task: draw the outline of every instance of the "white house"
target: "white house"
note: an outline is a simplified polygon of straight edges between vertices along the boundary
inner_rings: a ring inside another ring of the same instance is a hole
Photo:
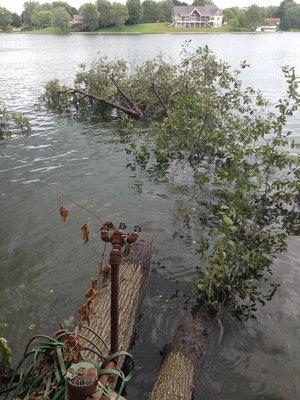
[[[222,26],[223,19],[223,15],[221,11],[215,4],[211,3],[212,4],[206,4],[203,6],[195,6],[191,5],[185,6],[172,6],[172,26],[179,27],[208,27],[213,28]]]

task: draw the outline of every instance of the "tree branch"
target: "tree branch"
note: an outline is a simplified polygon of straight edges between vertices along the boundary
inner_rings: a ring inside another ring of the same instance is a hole
[[[119,86],[116,82],[113,76],[111,75],[109,75],[109,77],[115,86],[117,90],[131,105],[135,111],[139,113],[143,116],[143,114],[142,112],[134,100],[127,95]]]
[[[198,137],[197,138],[193,144],[191,148],[190,153],[188,157],[188,161],[191,163],[193,157],[196,149],[196,147],[200,140],[207,122],[207,113],[206,111],[203,121],[203,123],[199,131]]]
[[[168,116],[170,115],[170,111],[166,104],[162,98],[157,91],[155,85],[154,81],[151,86],[151,88],[153,92],[156,96],[164,108]]]
[[[135,119],[141,120],[145,118],[144,117],[143,113],[137,111],[129,108],[124,107],[107,99],[106,99],[85,91],[81,89],[73,89],[72,93],[79,93],[85,96],[100,102],[104,104],[106,104],[130,116]]]

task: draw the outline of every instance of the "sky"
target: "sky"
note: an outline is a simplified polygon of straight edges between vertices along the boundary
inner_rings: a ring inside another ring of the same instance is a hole
[[[215,4],[222,9],[233,6],[245,7],[254,3],[260,6],[276,5],[280,4],[281,0],[214,0]],[[23,9],[23,4],[26,0],[0,0],[0,6],[4,7],[13,12],[20,14]],[[84,3],[89,2],[94,3],[96,1],[82,0],[64,0],[71,5],[77,8]],[[41,3],[52,2],[52,0],[45,1],[43,0],[36,0]],[[182,0],[192,4],[193,0]],[[119,2],[126,3],[126,0],[118,0]]]

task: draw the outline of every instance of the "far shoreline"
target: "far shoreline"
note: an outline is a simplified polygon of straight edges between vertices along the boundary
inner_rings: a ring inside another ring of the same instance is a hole
[[[226,25],[220,27],[212,28],[202,27],[198,28],[182,27],[176,28],[165,23],[141,23],[139,24],[127,25],[120,27],[115,26],[102,28],[92,32],[84,31],[77,29],[71,29],[64,33],[60,31],[59,28],[51,26],[46,28],[17,31],[11,31],[6,33],[25,34],[48,34],[71,35],[145,35],[159,35],[165,34],[188,35],[196,35],[207,34],[211,35],[224,34],[267,34],[282,33],[286,31],[279,30],[275,32],[257,31],[246,29],[235,30]]]
[[[166,34],[175,35],[224,35],[237,34],[266,35],[290,33],[299,33],[300,31],[287,31],[267,32],[245,31],[233,31],[215,32],[191,31],[183,32],[185,31],[173,32],[175,31],[167,32],[120,32],[99,31],[91,32],[68,32],[64,33],[58,32],[53,32],[31,31],[23,31],[21,32],[0,32],[2,34],[7,34],[20,35],[24,34],[33,35],[57,35],[61,36],[76,35],[87,35],[92,36],[101,35],[105,36],[109,35],[116,36],[147,35],[164,35]]]

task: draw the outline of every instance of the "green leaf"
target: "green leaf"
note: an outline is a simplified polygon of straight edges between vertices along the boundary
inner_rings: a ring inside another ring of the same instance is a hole
[[[62,352],[61,348],[57,348],[56,353],[57,351],[58,361],[62,375],[63,376],[65,376],[66,372],[66,368],[65,363],[63,359]]]
[[[234,224],[233,220],[229,217],[228,216],[224,216],[223,218],[223,222],[227,225],[232,225]]]

